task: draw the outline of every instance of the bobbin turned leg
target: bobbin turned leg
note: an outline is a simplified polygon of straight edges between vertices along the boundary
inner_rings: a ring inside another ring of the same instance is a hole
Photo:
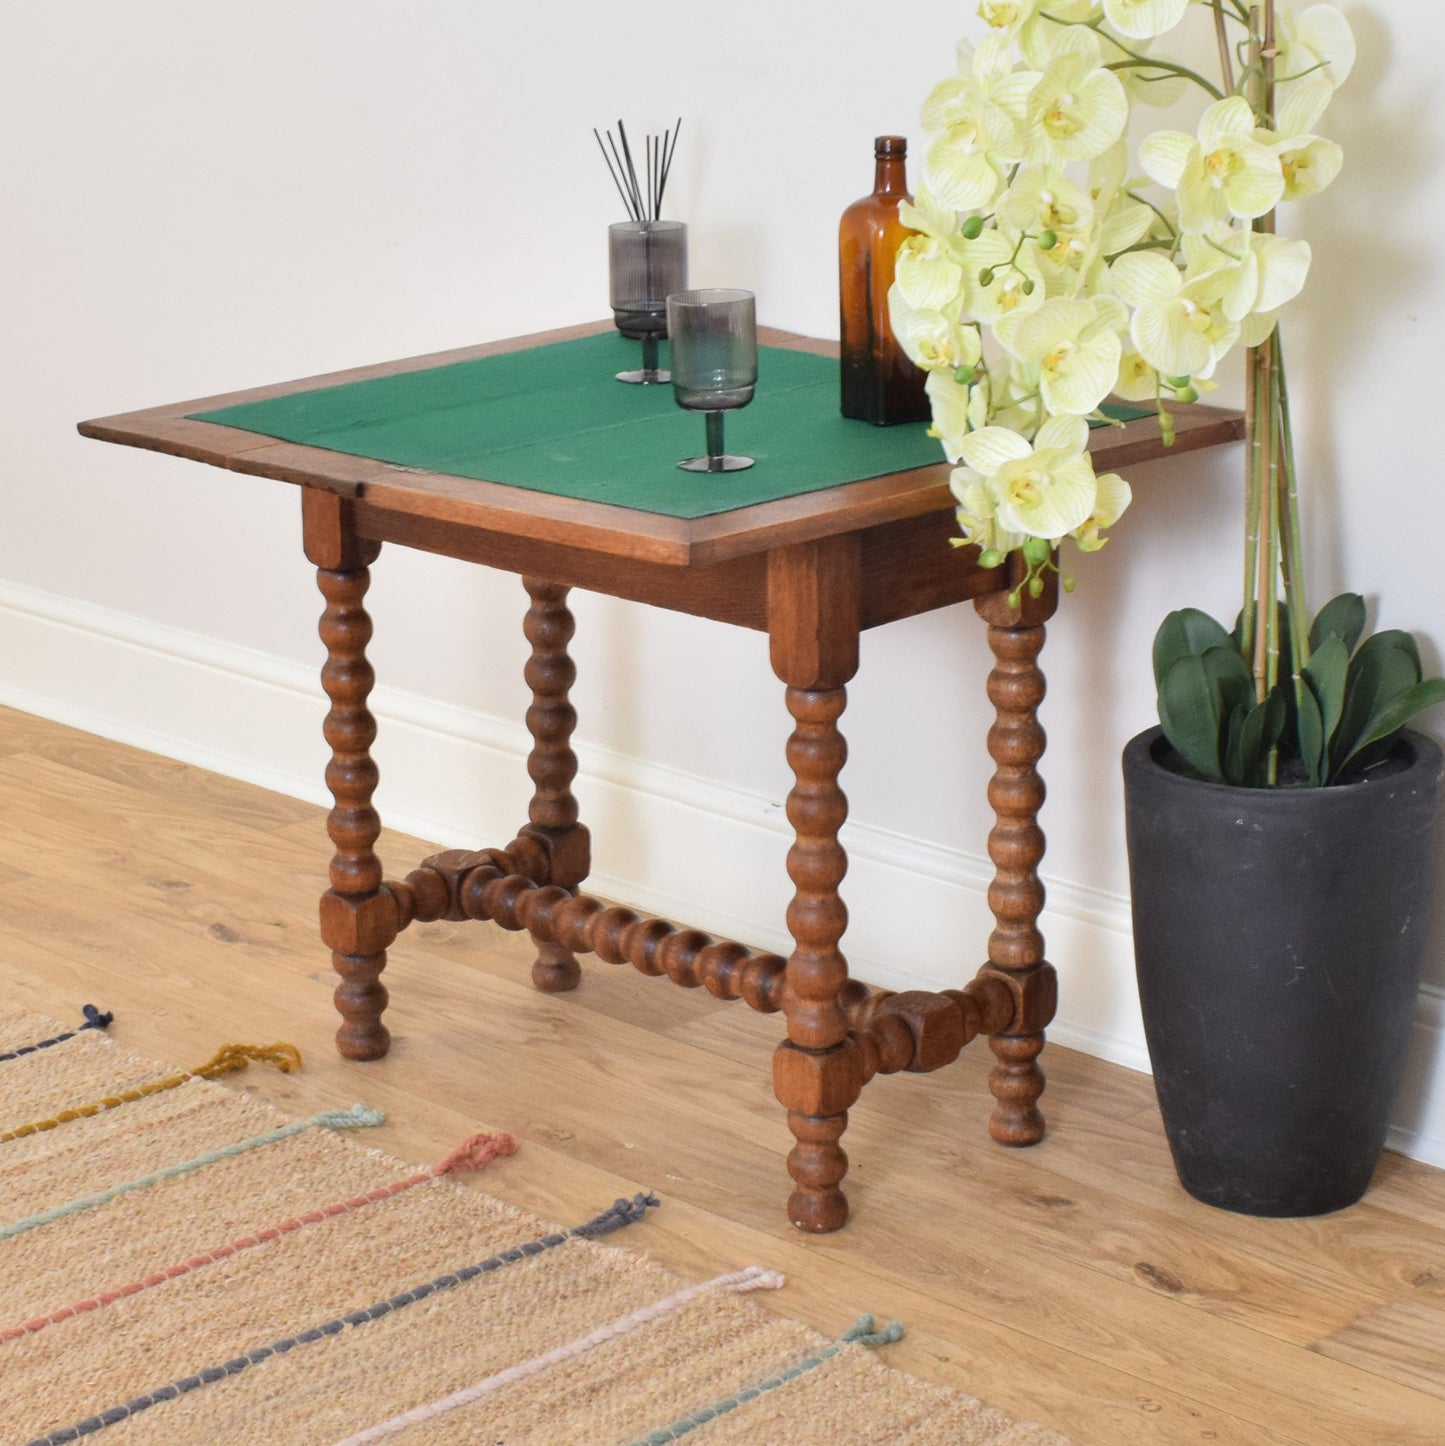
[[[840,1142],[863,1081],[862,1050],[850,1036],[841,997],[848,982],[847,964],[838,946],[847,924],[847,911],[838,893],[848,862],[838,837],[848,806],[837,780],[846,758],[846,745],[837,725],[846,703],[845,685],[857,668],[860,602],[859,550],[856,538],[839,538],[778,550],[769,558],[769,625],[773,670],[787,686],[787,705],[795,723],[786,754],[796,779],[787,801],[787,815],[796,833],[787,866],[795,891],[786,920],[796,945],[787,963],[783,999],[789,1035],[774,1056],[774,1087],[796,1141],[787,1163],[796,1186],[788,1202],[788,1218],[799,1228],[818,1233],[836,1230],[848,1219],[848,1204],[840,1186],[849,1164]]]
[[[997,924],[990,937],[988,962],[979,973],[1004,979],[1014,997],[1013,1017],[1004,1029],[988,1039],[996,1060],[988,1081],[996,1103],[988,1125],[993,1140],[1016,1147],[1038,1142],[1046,1127],[1038,1103],[1046,1080],[1037,1060],[1045,1041],[1044,1029],[1053,1017],[1057,995],[1056,975],[1044,956],[1044,941],[1037,925],[1045,899],[1037,871],[1046,843],[1037,821],[1046,792],[1036,767],[1045,749],[1045,734],[1036,717],[1046,686],[1036,662],[1046,636],[1044,624],[1057,606],[1056,582],[1053,576],[1039,599],[1023,595],[1019,609],[1009,608],[1005,593],[975,600],[975,609],[986,622],[995,665],[988,679],[988,694],[997,714],[988,736],[988,750],[996,766],[987,794],[997,819],[987,842],[995,873],[988,899]]]
[[[529,809],[529,822],[520,832],[541,842],[549,857],[548,883],[574,891],[586,877],[590,867],[590,841],[587,829],[578,823],[578,806],[570,788],[577,771],[577,759],[569,744],[577,719],[568,695],[575,678],[575,666],[566,649],[576,626],[566,604],[569,588],[531,577],[522,579],[531,601],[523,628],[532,650],[524,675],[534,697],[525,719],[534,741],[527,766],[535,789]],[[533,935],[539,953],[531,971],[535,987],[549,991],[564,991],[577,987],[581,969],[573,953],[562,945]]]
[[[379,553],[379,544],[357,537],[351,502],[327,493],[303,489],[303,518],[306,553],[318,569],[318,583],[326,602],[319,629],[328,654],[321,681],[332,704],[323,729],[333,754],[325,776],[336,803],[328,817],[328,833],[336,851],[330,866],[330,889],[322,896],[320,908],[322,940],[333,950],[333,965],[340,978],[333,997],[343,1020],[335,1038],[341,1055],[355,1060],[376,1059],[388,1051],[391,1036],[380,1020],[389,996],[380,981],[388,948],[399,931],[395,898],[382,885],[382,866],[373,848],[380,831],[380,819],[371,804],[379,773],[369,751],[377,730],[366,704],[375,677],[364,653],[373,629],[362,602],[369,584],[369,565]]]

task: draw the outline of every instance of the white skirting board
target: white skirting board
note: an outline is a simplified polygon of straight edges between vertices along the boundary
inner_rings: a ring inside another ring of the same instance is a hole
[[[318,669],[39,590],[0,582],[0,703],[307,800],[329,803],[321,778],[327,754],[319,733],[327,706]],[[588,889],[681,922],[786,954],[789,944],[782,922],[791,892],[783,864],[791,838],[780,799],[751,794],[578,742],[578,793],[598,861]],[[845,947],[854,975],[891,989],[959,987],[976,972],[992,922],[986,899],[988,860],[852,821],[844,830],[850,863],[845,889],[851,916]],[[377,804],[387,825],[451,848],[503,845],[526,817],[528,736],[522,724],[379,686],[370,702],[380,730],[374,753],[383,771]],[[1149,1069],[1133,978],[1128,905],[1123,898],[1046,877],[1048,901],[1043,927],[1062,984],[1059,1014],[1048,1034],[1057,1042],[1138,1070]],[[1422,989],[1391,1146],[1416,1158],[1445,1167],[1445,991]],[[386,859],[389,874],[405,874],[417,860]],[[961,953],[958,939],[978,941]]]

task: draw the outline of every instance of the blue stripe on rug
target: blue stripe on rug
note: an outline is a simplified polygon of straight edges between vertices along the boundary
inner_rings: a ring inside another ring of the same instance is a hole
[[[16,1059],[68,1041],[87,1029],[105,1029],[114,1019],[113,1013],[102,1013],[94,1004],[85,1004],[81,1010],[86,1021],[75,1029],[32,1043],[0,1055],[0,1063]]]
[[[29,1442],[26,1446],[62,1446],[125,1420],[149,1408],[240,1373],[276,1355],[342,1332],[348,1326],[361,1326],[482,1275],[556,1247],[573,1238],[598,1238],[642,1219],[648,1209],[660,1203],[652,1193],[617,1200],[610,1208],[583,1224],[563,1232],[550,1233],[361,1309],[177,1380]]]

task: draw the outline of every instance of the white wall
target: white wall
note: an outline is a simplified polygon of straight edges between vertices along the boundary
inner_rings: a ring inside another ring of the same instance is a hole
[[[921,98],[951,68],[954,40],[979,28],[970,6],[926,0],[886,8],[851,0],[735,0],[728,6],[474,0],[75,0],[0,8],[0,236],[0,486],[0,700],[319,798],[318,598],[299,548],[297,495],[287,487],[79,439],[78,419],[605,316],[604,227],[620,210],[590,132],[625,117],[637,134],[685,118],[667,210],[691,223],[694,283],[752,287],[766,321],[816,335],[836,335],[834,236],[839,210],[871,185],[871,137],[916,127]],[[1424,0],[1370,7],[1344,0],[1362,45],[1359,65],[1330,122],[1349,153],[1344,177],[1306,216],[1317,268],[1289,332],[1317,599],[1347,585],[1379,598],[1379,623],[1417,628],[1437,668],[1445,635],[1437,548],[1445,513],[1431,431],[1441,284],[1435,234],[1445,221],[1439,137],[1419,120],[1433,113],[1445,10]],[[597,887],[761,943],[782,944],[786,714],[760,636],[578,595],[583,806],[599,837]],[[1065,992],[1057,1038],[1143,1067],[1130,961],[1117,751],[1153,714],[1147,650],[1157,620],[1173,605],[1235,609],[1239,450],[1138,468],[1135,508],[1103,555],[1078,561],[1079,588],[1050,632],[1048,934]],[[985,942],[985,644],[971,610],[955,609],[869,633],[849,713],[853,925],[847,943],[858,973],[884,984],[955,985],[973,973]],[[393,548],[375,572],[383,810],[389,820],[455,842],[501,842],[524,812],[520,590],[514,580]],[[1445,1163],[1445,933],[1438,921],[1397,1141]],[[900,902],[915,913],[903,932],[886,922]],[[460,783],[438,784],[436,760],[450,760]]]

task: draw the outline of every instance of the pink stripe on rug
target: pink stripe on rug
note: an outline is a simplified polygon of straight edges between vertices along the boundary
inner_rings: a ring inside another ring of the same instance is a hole
[[[299,1215],[119,1286],[111,1288],[22,1323],[0,1329],[0,1343],[12,1341],[186,1275],[195,1270],[292,1233],[309,1225],[344,1215],[391,1198],[414,1187],[455,1172],[480,1170],[497,1157],[513,1155],[518,1145],[514,1137],[504,1132],[482,1132],[467,1139],[440,1161],[409,1176],[351,1198]]]
[[[411,1409],[339,1441],[335,1446],[359,1446],[388,1438],[421,1423],[476,1402],[507,1385],[549,1369],[669,1315],[695,1299],[714,1293],[744,1293],[761,1289],[779,1289],[786,1283],[783,1274],[753,1265],[680,1290],[656,1302],[618,1318],[573,1341],[497,1373],[472,1386]]]

